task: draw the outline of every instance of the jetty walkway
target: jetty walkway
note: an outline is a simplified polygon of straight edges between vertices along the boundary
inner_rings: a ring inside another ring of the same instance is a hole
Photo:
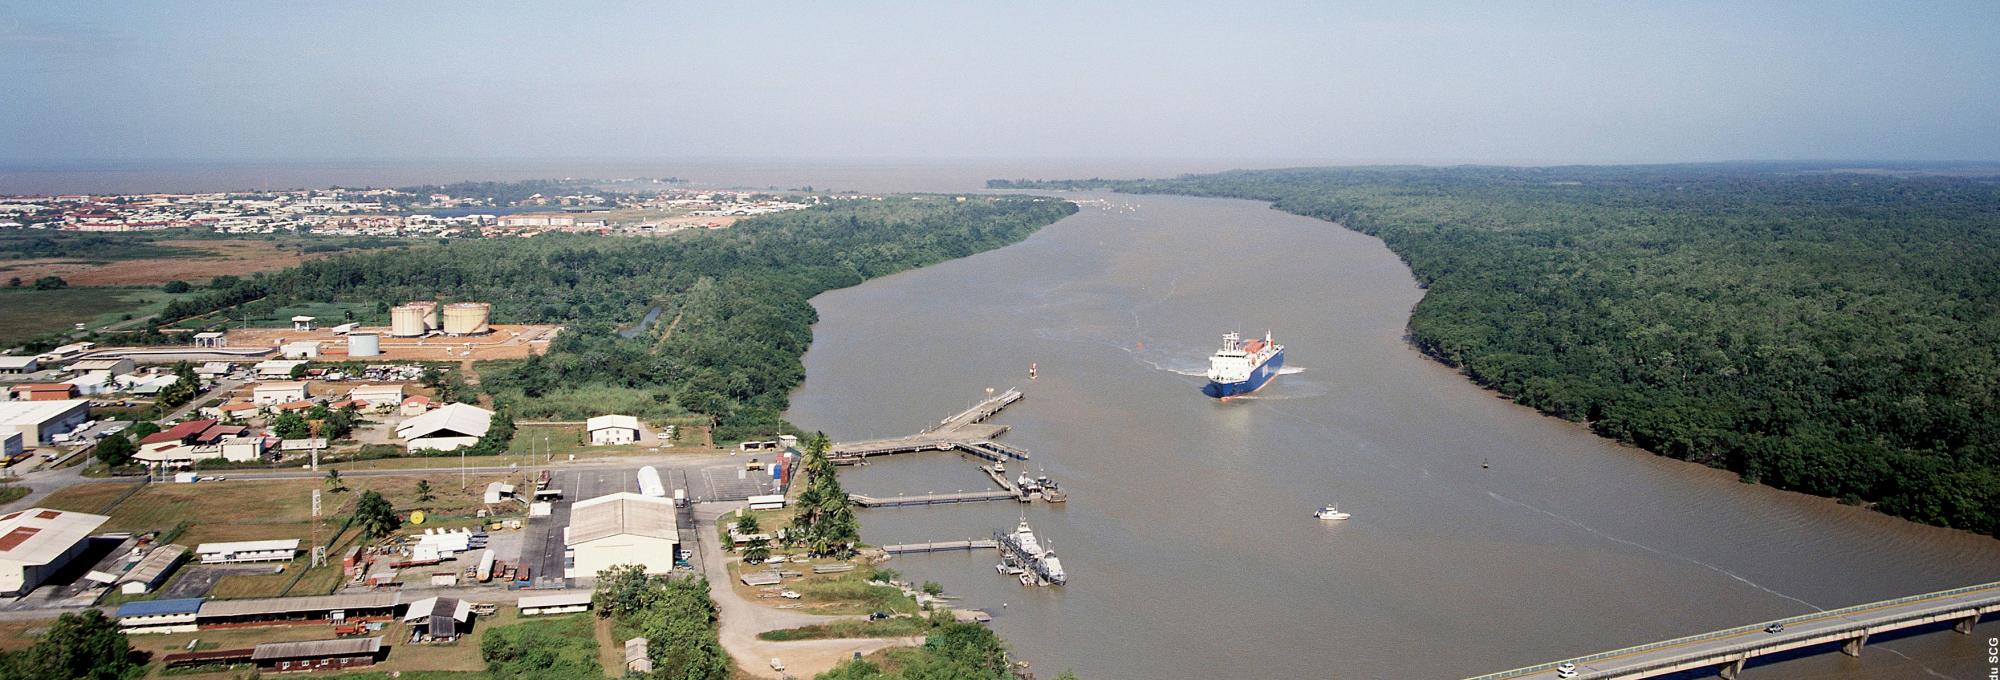
[[[1028,460],[1028,452],[992,441],[1009,429],[1003,425],[988,425],[983,422],[1025,397],[1020,390],[1010,388],[913,435],[903,437],[836,443],[828,449],[829,460],[837,465],[865,464],[867,457],[873,456],[926,451],[959,451],[993,462]]]

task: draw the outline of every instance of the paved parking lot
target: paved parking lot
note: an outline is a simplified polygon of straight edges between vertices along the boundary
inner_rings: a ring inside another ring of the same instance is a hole
[[[571,503],[619,492],[639,492],[637,466],[626,468],[559,471],[553,473],[550,486],[563,491],[563,498],[553,503],[550,516],[531,518],[523,531],[519,561],[534,569],[538,586],[553,587],[562,580],[565,547],[562,528],[569,526]],[[772,492],[772,480],[767,472],[744,472],[742,458],[702,462],[706,465],[657,466],[670,495],[676,490],[683,490],[691,501],[739,500]],[[683,523],[682,532],[693,531],[692,525]]]

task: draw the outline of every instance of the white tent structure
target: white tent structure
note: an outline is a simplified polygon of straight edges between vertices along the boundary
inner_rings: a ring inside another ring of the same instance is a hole
[[[494,412],[467,404],[453,403],[421,415],[409,418],[397,426],[397,436],[405,440],[409,451],[425,450],[450,451],[477,443],[490,429]]]

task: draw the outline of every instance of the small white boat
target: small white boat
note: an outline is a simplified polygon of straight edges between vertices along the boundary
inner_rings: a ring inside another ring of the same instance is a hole
[[[1347,520],[1352,516],[1348,513],[1339,511],[1336,506],[1330,505],[1321,508],[1312,515],[1316,518],[1323,520]]]
[[[996,571],[1004,575],[1019,575],[1025,572],[1024,568],[1002,563],[1004,564],[996,564]]]

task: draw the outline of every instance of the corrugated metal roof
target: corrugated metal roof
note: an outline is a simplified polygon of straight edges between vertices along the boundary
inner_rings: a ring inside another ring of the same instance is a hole
[[[175,544],[167,544],[154,549],[120,579],[121,582],[138,582],[147,584],[148,588],[152,587],[166,571],[170,569],[184,557],[188,551],[186,547]]]
[[[206,598],[193,598],[158,600],[128,602],[120,605],[116,611],[116,618],[181,614],[193,614],[198,612]]]
[[[199,544],[195,549],[197,553],[205,554],[214,553],[234,553],[272,551],[288,549],[297,550],[301,542],[300,539],[275,539],[268,540],[207,543]]]
[[[311,597],[228,600],[212,600],[205,603],[200,610],[201,618],[252,616],[324,611],[392,608],[401,603],[401,593],[362,593],[360,594],[320,596]]]
[[[587,605],[591,604],[594,591],[588,590],[580,590],[571,592],[549,595],[523,597],[518,600],[517,606],[522,609],[575,606]]]
[[[469,602],[452,597],[431,597],[412,602],[403,617],[406,622],[434,616],[448,616],[460,621],[468,621],[471,611]]]
[[[251,657],[255,660],[274,660],[365,655],[378,653],[381,648],[383,637],[373,637],[291,642],[260,643],[256,647]]]
[[[678,541],[677,516],[672,501],[628,492],[621,492],[578,502],[572,505],[568,544],[575,545],[619,534],[629,534]]]

